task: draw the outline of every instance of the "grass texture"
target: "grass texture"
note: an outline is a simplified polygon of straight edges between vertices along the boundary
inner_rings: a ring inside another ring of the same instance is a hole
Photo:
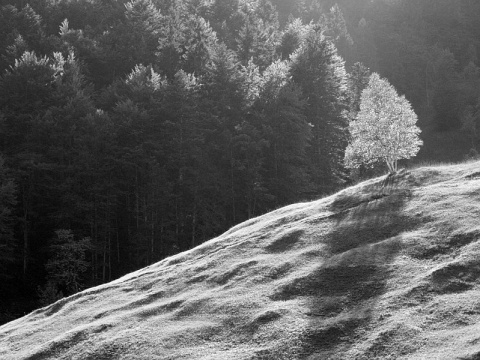
[[[384,176],[366,181],[319,200],[291,205],[243,223],[202,245],[130,274],[110,283],[83,291],[0,327],[0,358],[5,360],[76,359],[88,360],[127,359],[230,359],[308,359],[480,359],[480,161],[461,164],[418,167],[388,178]]]

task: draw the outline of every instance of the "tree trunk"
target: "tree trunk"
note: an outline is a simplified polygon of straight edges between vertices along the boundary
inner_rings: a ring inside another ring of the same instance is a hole
[[[102,283],[105,283],[106,281],[106,250],[107,245],[106,232],[105,232],[103,248],[103,254],[102,271]]]
[[[92,263],[93,271],[93,278],[94,284],[97,284],[97,279],[98,279],[97,275],[98,265],[98,217],[98,211],[97,207],[98,207],[97,197],[95,195],[94,204],[94,213],[93,234],[94,243],[93,248],[93,265]]]
[[[111,281],[112,279],[112,272],[111,259],[112,249],[111,238],[110,227],[109,230],[107,234],[108,238],[108,281]]]
[[[194,205],[192,217],[192,229],[191,244],[192,249],[195,245],[195,239],[196,225],[197,207],[196,200],[194,200]]]
[[[230,161],[231,169],[230,167],[231,185],[232,213],[233,224],[237,223],[236,222],[236,209],[235,200],[234,181],[234,163],[233,154],[233,150],[231,147],[230,152]]]
[[[386,159],[386,161],[389,171],[389,173],[393,173],[394,172],[394,168],[392,163],[390,159]]]
[[[28,231],[28,226],[27,215],[25,212],[24,217],[25,215],[24,221],[24,225],[23,238],[24,242],[23,257],[23,274],[25,278],[27,272],[28,266],[28,250],[29,246]]]
[[[118,216],[117,218],[116,225],[116,234],[117,256],[117,266],[120,262],[120,252],[119,235],[118,220]]]
[[[28,267],[28,262],[29,242],[29,234],[28,229],[29,225],[28,218],[28,211],[27,198],[25,193],[26,191],[25,187],[23,187],[23,238],[24,242],[23,253],[23,275],[25,279],[27,273]]]
[[[156,220],[155,212],[152,206],[152,210],[151,229],[151,235],[150,254],[150,263],[153,263],[154,259],[154,248],[155,230],[155,218]]]

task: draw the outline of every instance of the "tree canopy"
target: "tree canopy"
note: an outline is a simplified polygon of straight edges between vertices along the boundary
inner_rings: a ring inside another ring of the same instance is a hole
[[[373,73],[370,77],[368,85],[361,94],[360,109],[355,120],[351,121],[349,128],[351,140],[346,149],[345,158],[345,165],[350,168],[355,168],[362,164],[370,164],[380,160],[385,161],[390,172],[397,172],[397,162],[401,159],[409,159],[417,154],[422,143],[419,137],[420,130],[416,125],[417,117],[410,104],[403,95],[399,96],[395,89],[386,79],[382,79],[377,73]]]

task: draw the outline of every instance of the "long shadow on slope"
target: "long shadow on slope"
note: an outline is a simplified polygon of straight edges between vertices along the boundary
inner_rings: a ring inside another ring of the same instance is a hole
[[[368,194],[349,194],[337,199],[331,206],[335,213],[333,230],[322,241],[328,245],[330,256],[328,260],[307,276],[285,286],[274,295],[279,299],[285,300],[299,296],[305,297],[308,308],[309,324],[301,339],[302,345],[298,355],[300,359],[340,359],[355,341],[362,329],[366,328],[372,320],[373,313],[378,297],[385,292],[390,270],[389,265],[401,248],[401,239],[398,235],[417,226],[416,221],[404,211],[405,204],[411,194],[409,190],[398,184],[390,185],[388,189],[379,184],[378,188],[369,190]]]

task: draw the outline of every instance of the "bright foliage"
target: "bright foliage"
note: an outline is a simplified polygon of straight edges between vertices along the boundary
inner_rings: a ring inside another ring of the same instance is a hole
[[[395,172],[397,168],[397,160],[402,159],[408,159],[416,155],[422,143],[419,137],[420,129],[416,126],[417,116],[405,96],[399,96],[393,86],[386,80],[382,78],[375,72],[370,78],[367,88],[362,92],[359,112],[356,119],[350,123],[349,129],[351,137],[351,141],[346,150],[345,157],[345,165],[350,168],[355,168],[362,164],[370,164],[380,160],[385,161],[390,172]]]

